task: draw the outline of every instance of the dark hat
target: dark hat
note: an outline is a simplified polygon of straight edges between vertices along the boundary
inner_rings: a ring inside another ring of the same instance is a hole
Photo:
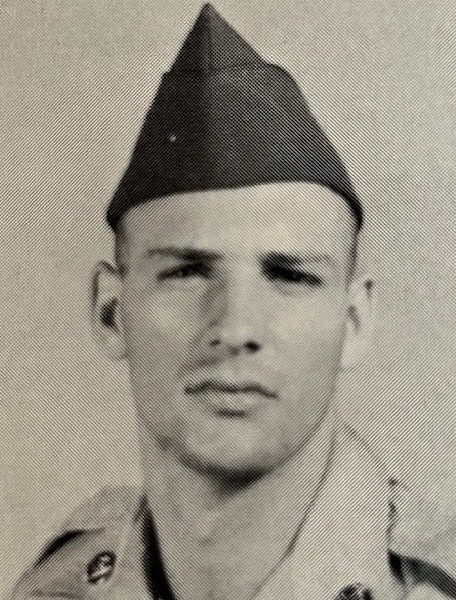
[[[293,78],[281,67],[265,62],[257,53],[210,5],[206,3],[187,37],[170,71],[164,75],[156,96],[147,114],[129,164],[109,206],[107,219],[113,230],[126,210],[140,203],[173,194],[213,189],[234,188],[276,182],[315,182],[328,187],[343,196],[353,210],[360,228],[362,220],[362,209],[340,157],[314,118]]]

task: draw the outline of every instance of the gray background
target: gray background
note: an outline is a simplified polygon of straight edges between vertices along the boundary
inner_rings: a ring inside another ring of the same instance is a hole
[[[69,510],[104,483],[136,480],[137,474],[133,420],[125,373],[101,359],[91,340],[87,316],[87,283],[92,263],[111,254],[111,240],[102,218],[161,73],[168,67],[200,6],[199,0],[163,0],[2,0],[0,4],[1,112],[0,308],[2,317],[0,343],[0,591],[6,590],[44,539]],[[248,2],[217,0],[216,6],[269,60],[278,62],[295,74],[314,110],[344,156],[367,207],[368,224],[365,232],[363,258],[379,285],[375,333],[365,366],[342,381],[340,399],[344,412],[364,431],[392,470],[427,495],[441,497],[451,510],[456,494],[455,348],[456,137],[455,60],[456,3],[452,0],[255,0]]]

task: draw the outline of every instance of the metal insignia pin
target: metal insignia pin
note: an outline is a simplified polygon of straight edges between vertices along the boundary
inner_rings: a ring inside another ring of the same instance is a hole
[[[105,551],[96,555],[87,567],[87,579],[89,583],[96,584],[110,578],[113,572],[116,559],[115,554],[109,551]]]

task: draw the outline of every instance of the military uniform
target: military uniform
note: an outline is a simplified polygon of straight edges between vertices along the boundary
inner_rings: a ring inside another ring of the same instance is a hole
[[[452,528],[443,515],[416,499],[399,483],[389,478],[362,440],[348,428],[342,426],[338,433],[335,459],[314,507],[303,527],[298,530],[293,548],[267,580],[254,600],[294,600],[365,599],[394,600],[402,598],[456,598],[456,557]],[[138,487],[107,488],[75,512],[64,525],[60,533],[45,549],[38,560],[19,582],[10,600],[55,599],[72,598],[76,599],[143,600],[154,598],[165,600],[172,597],[161,562],[156,537],[150,534],[150,516],[144,495]]]

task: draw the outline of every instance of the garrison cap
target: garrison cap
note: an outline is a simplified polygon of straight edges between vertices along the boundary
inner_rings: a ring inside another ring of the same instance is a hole
[[[275,182],[312,182],[326,186],[342,196],[353,210],[359,229],[362,223],[362,207],[339,155],[313,116],[297,84],[285,70],[264,60],[216,11],[210,4],[205,4],[171,68],[162,78],[158,91],[146,116],[128,166],[113,197],[107,213],[107,221],[114,230],[123,214],[135,205],[174,194],[215,189],[237,188]]]

